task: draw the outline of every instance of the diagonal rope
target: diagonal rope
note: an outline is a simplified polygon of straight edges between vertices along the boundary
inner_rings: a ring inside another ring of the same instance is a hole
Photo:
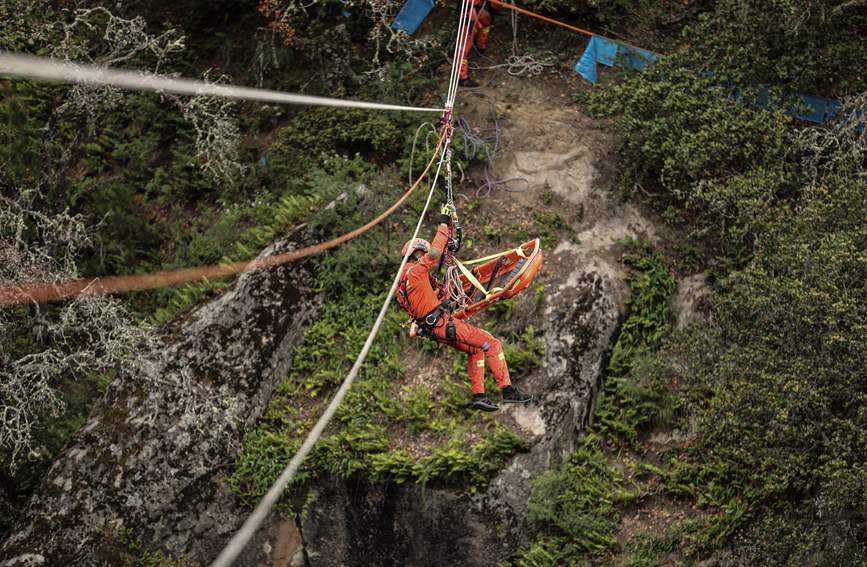
[[[51,82],[90,85],[108,85],[129,90],[161,92],[198,96],[205,95],[232,99],[287,104],[365,109],[372,110],[388,110],[418,112],[442,112],[441,108],[414,107],[304,95],[256,88],[217,84],[188,79],[167,77],[143,72],[122,70],[0,51],[0,76],[6,76]]]
[[[492,4],[515,12],[520,13],[539,20],[562,27],[571,31],[591,37],[597,37],[637,49],[642,49],[627,42],[620,40],[615,40],[594,32],[542,15],[520,7],[514,4],[513,0],[508,3],[501,0],[487,0]]]
[[[297,472],[306,457],[319,439],[348,392],[368,354],[383,322],[400,281],[401,276],[412,251],[411,246],[404,256],[383,304],[363,346],[352,367],[332,400],[322,415],[308,434],[300,448],[257,506],[238,531],[211,565],[211,567],[229,567],[252,538]],[[453,62],[446,107],[443,117],[443,126],[437,147],[428,169],[439,152],[440,157],[425,204],[417,222],[411,241],[417,238],[434,194],[443,164],[451,155],[450,145],[453,132],[453,117],[451,111],[457,92],[458,85],[455,72],[455,62]],[[462,25],[471,0],[463,0],[459,30]]]
[[[310,432],[301,447],[243,525],[211,565],[211,567],[227,567],[231,565],[264,521],[272,508],[296,473],[302,463],[322,434],[351,387],[378,333],[395,292],[407,261],[413,250],[410,248],[402,260],[383,305],[362,349],[349,372],[331,402]],[[434,193],[446,152],[442,150],[440,160],[428,195],[411,240],[417,237]]]
[[[57,282],[37,282],[0,285],[0,306],[28,303],[42,303],[70,298],[80,295],[95,295],[125,293],[192,282],[205,278],[223,277],[292,262],[335,247],[365,233],[389,216],[407,200],[428,174],[444,141],[444,136],[440,136],[435,150],[425,169],[403,195],[385,211],[369,222],[349,232],[328,241],[285,253],[242,262],[144,274],[90,278]]]

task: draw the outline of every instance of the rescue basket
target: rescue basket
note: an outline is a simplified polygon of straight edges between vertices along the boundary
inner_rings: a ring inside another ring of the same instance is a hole
[[[454,318],[465,319],[499,301],[513,297],[526,288],[532,281],[541,266],[543,257],[539,238],[521,244],[515,249],[478,259],[465,262],[455,261],[461,273],[461,283],[469,301],[466,306],[453,313]]]

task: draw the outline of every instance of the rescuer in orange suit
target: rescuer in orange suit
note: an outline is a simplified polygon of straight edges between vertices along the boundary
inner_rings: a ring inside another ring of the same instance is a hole
[[[474,81],[469,78],[469,54],[474,42],[476,47],[481,53],[487,49],[492,21],[491,15],[489,11],[481,7],[482,0],[473,0],[473,6],[471,9],[471,24],[464,34],[464,38],[458,38],[462,45],[461,49],[460,72],[459,78],[461,86],[474,87],[479,85]]]
[[[443,214],[433,244],[419,238],[407,242],[402,248],[402,256],[410,255],[400,277],[397,295],[398,302],[419,326],[420,334],[452,347],[467,354],[467,369],[471,384],[472,395],[471,408],[486,411],[496,411],[499,407],[485,395],[484,370],[486,360],[501,391],[502,401],[506,403],[527,403],[532,397],[519,390],[511,384],[509,372],[500,341],[487,332],[458,319],[453,319],[441,301],[436,290],[437,284],[430,272],[438,267],[439,259],[449,241],[449,215]]]

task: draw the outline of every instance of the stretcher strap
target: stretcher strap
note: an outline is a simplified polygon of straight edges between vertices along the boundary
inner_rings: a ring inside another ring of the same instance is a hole
[[[466,265],[472,265],[488,261],[510,254],[514,251],[518,253],[520,256],[524,257],[523,251],[520,247],[516,249],[510,249],[500,253],[495,254],[481,258],[470,260],[463,263]]]
[[[462,273],[467,279],[470,283],[484,294],[486,298],[490,295],[488,291],[484,287],[466,266],[459,261],[455,259],[456,264]]]

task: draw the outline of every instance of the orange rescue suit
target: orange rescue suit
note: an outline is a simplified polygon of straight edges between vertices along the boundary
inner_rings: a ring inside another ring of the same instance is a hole
[[[433,326],[426,325],[423,318],[435,310],[442,303],[432,284],[429,272],[437,267],[441,255],[448,240],[448,226],[443,223],[439,227],[429,252],[425,254],[417,261],[408,261],[402,273],[400,286],[405,286],[408,303],[407,313],[435,340],[452,347],[467,354],[467,368],[473,394],[481,394],[485,392],[484,381],[484,368],[486,360],[498,385],[501,389],[511,384],[509,373],[501,343],[489,333],[471,325],[462,320],[452,320],[456,332],[454,340],[447,340],[446,329],[450,316],[444,312]]]
[[[479,7],[483,0],[474,0],[471,10],[471,23],[461,39],[462,44],[460,62],[461,62],[459,79],[466,80],[468,76],[469,67],[468,63],[469,53],[473,42],[479,50],[483,51],[487,49],[488,42],[492,21],[490,13],[486,10]]]

